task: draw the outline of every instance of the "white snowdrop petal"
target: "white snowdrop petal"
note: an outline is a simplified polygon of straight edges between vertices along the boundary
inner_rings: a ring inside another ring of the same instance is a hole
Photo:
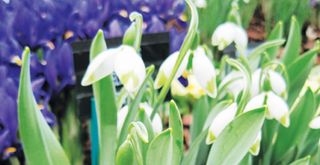
[[[236,25],[234,23],[228,22],[223,24],[222,24],[218,26],[213,34],[212,39],[212,45],[217,46],[219,50],[222,50],[233,42],[235,37],[235,29]]]
[[[140,86],[145,78],[146,75],[144,62],[143,61],[141,57],[136,53],[135,49],[129,46],[122,46],[118,48],[120,49],[120,50],[115,61],[114,68],[115,66],[115,71],[121,82],[124,86],[129,92],[133,92],[137,90]]]
[[[209,144],[213,143],[214,141],[219,135],[222,131],[234,118],[236,114],[237,109],[237,105],[235,102],[228,107],[220,112],[218,114],[214,119],[209,128],[209,132],[207,138],[206,143]]]
[[[216,78],[216,72],[214,67],[210,60],[205,54],[201,47],[199,47],[194,53],[192,68],[193,73],[199,83],[202,87],[207,93],[210,97],[216,97],[217,91],[215,76]]]
[[[282,75],[277,72],[271,70],[267,73],[269,73],[271,85],[273,91],[278,95],[283,96],[285,94],[286,90],[286,84],[285,80],[282,76]]]
[[[161,118],[158,113],[154,116],[154,119],[152,121],[152,126],[155,133],[158,134],[163,130],[162,122]],[[147,103],[140,103],[140,107],[144,109],[146,113],[150,118],[151,115],[153,110],[151,106]]]
[[[262,134],[260,130],[255,140],[253,145],[251,146],[250,150],[249,150],[251,154],[255,156],[259,154],[260,148],[260,143],[262,138]]]
[[[220,87],[225,86],[225,88],[228,92],[232,93],[235,98],[237,97],[240,92],[244,89],[244,84],[245,86],[243,79],[242,73],[238,71],[234,71],[230,73],[222,80],[221,84],[220,82]]]
[[[261,94],[256,96],[251,99],[247,104],[244,110],[244,112],[250,111],[255,109],[263,107],[266,94],[264,93]]]
[[[255,96],[259,94],[260,92],[260,85],[262,81],[260,80],[262,80],[261,75],[261,69],[258,69],[253,73],[252,78],[252,83],[251,92],[252,96]]]
[[[282,118],[289,113],[289,108],[285,100],[283,100],[283,99],[272,92],[267,92],[267,104],[268,110],[271,116],[277,120],[280,121],[281,119]]]
[[[122,128],[126,117],[128,113],[128,106],[126,105],[120,109],[117,114],[117,122],[118,136],[120,132],[120,131]]]
[[[312,120],[311,121],[309,124],[309,127],[313,129],[320,129],[320,116],[318,116]]]
[[[99,80],[111,74],[114,70],[114,64],[117,54],[119,51],[118,47],[113,49],[109,49],[100,53],[98,56],[91,61],[86,71],[82,80],[81,85],[86,86],[90,85]]]
[[[178,58],[179,54],[179,52],[177,51],[168,56],[164,62],[161,65],[159,69],[159,72],[156,78],[155,83],[155,88],[157,89],[161,87],[162,87],[169,77],[172,72],[174,66]],[[176,74],[175,78],[177,78],[182,75],[187,66],[189,55],[190,53],[188,52],[186,56],[183,60]]]
[[[236,46],[242,53],[246,50],[248,42],[248,37],[246,31],[241,27],[237,25],[234,26],[236,26],[235,29],[235,36],[234,41],[236,45]]]

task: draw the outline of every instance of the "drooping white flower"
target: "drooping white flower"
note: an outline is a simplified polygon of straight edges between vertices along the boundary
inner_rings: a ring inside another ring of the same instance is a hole
[[[274,92],[268,91],[270,92],[264,92],[254,97],[249,101],[244,110],[244,112],[245,112],[259,108],[263,107],[265,105],[267,108],[267,115],[266,117],[270,119],[275,119],[283,125],[283,126],[288,127],[290,123],[289,112],[289,108],[285,100],[279,96],[277,96]]]
[[[248,37],[246,32],[242,27],[231,22],[226,22],[226,23],[219,25],[214,32],[212,36],[212,45],[217,46],[219,50],[223,50],[225,48],[233,42],[236,44],[237,49],[241,52],[243,52],[247,47],[248,41]]]
[[[313,118],[309,124],[309,127],[313,129],[320,129],[320,116],[315,117],[314,120]]]
[[[126,117],[128,113],[128,107],[127,105],[123,107],[118,111],[117,124],[118,131],[120,134],[120,130],[121,130],[124,123]],[[161,132],[163,128],[161,119],[159,115],[160,114],[156,114],[151,122],[153,129],[156,134],[159,134]],[[151,116],[152,111],[153,111],[151,106],[147,103],[141,103],[139,104],[140,108],[144,109],[144,110],[149,117]]]
[[[213,120],[209,128],[209,131],[206,139],[206,143],[208,144],[212,144],[216,139],[225,127],[235,118],[237,110],[237,104],[235,103],[233,103],[225,109],[218,113],[216,117]]]
[[[314,67],[311,71],[306,83],[308,87],[309,86],[312,90],[313,91],[315,91],[319,89],[320,87],[320,66],[315,66],[317,67]]]
[[[194,75],[191,74],[187,76],[188,85],[186,87],[183,85],[181,83],[178,79],[174,79],[171,86],[171,94],[174,96],[185,96],[189,95],[193,97],[194,98],[199,98],[204,95],[206,94],[206,93],[200,85],[196,79]]]
[[[183,75],[185,79],[188,79],[188,75],[192,75],[194,76],[196,80],[207,94],[211,97],[215,97],[217,93],[216,80],[215,81],[216,73],[215,69],[214,67],[210,60],[206,55],[204,50],[202,47],[198,47],[197,49],[193,51],[192,66],[191,74],[188,74],[187,67],[189,57],[191,52],[189,51],[186,56],[183,60],[179,68],[175,77],[175,79]],[[155,83],[155,88],[157,89],[164,85],[168,79],[170,75],[177,60],[179,52],[175,52],[166,59],[160,67],[159,72],[156,78]],[[185,73],[185,75],[182,74]]]
[[[109,49],[100,53],[97,57],[93,59],[89,65],[83,78],[81,83],[84,87],[92,84],[109,75],[115,72],[124,86],[129,92],[133,92],[137,90],[140,86],[145,78],[146,73],[145,72],[145,66],[143,61],[141,57],[137,53],[133,47],[122,45],[121,47]]]
[[[253,74],[252,79],[252,85],[251,92],[252,96],[255,96],[262,92],[260,89],[264,81],[269,81],[271,86],[271,90],[276,94],[283,97],[286,95],[286,90],[287,88],[285,79],[284,79],[280,73],[274,71],[269,69],[267,70],[262,74],[262,70],[261,69],[257,69]]]
[[[243,74],[239,71],[231,71],[227,76],[223,78],[222,82],[220,84],[219,88],[224,89],[220,92],[226,92],[230,93],[235,97],[233,98],[237,98],[237,97],[244,88],[245,84],[244,85],[245,81],[243,79]],[[222,93],[222,97],[224,94],[225,93]]]

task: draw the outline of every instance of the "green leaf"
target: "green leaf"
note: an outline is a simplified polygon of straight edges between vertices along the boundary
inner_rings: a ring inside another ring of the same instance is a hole
[[[315,98],[313,93],[311,89],[308,89],[304,95],[295,107],[294,107],[290,116],[290,121],[292,121],[290,124],[289,128],[287,128],[280,126],[278,133],[278,136],[275,145],[274,144],[273,160],[277,162],[282,161],[282,160],[288,152],[290,148],[298,146],[301,142],[303,142],[305,137],[307,136],[309,128],[309,124],[313,117],[316,111]]]
[[[208,100],[206,96],[204,96],[202,97],[196,101],[193,107],[192,112],[192,123],[190,127],[191,141],[192,141],[202,132],[204,124],[209,112],[209,105]]]
[[[149,146],[149,147],[147,151],[146,161],[146,165],[176,165],[180,164],[182,154],[177,143],[176,144],[172,134],[172,129],[169,128],[154,138],[154,139]]]
[[[207,118],[204,124],[203,129],[204,130],[208,129],[212,123],[212,122],[218,113],[225,109],[229,106],[230,106],[233,101],[231,100],[222,100],[224,101],[220,101],[212,108],[207,116]]]
[[[149,117],[145,111],[144,109],[140,108],[140,109],[136,118],[136,121],[141,121],[145,126],[147,130],[148,134],[148,139],[153,139],[154,137],[154,132],[153,128],[152,123]]]
[[[267,50],[274,47],[278,47],[282,45],[282,44],[286,41],[282,39],[278,39],[276,40],[268,41],[262,44],[257,47],[248,55],[248,59],[250,63],[250,66],[252,70],[256,70],[258,68],[261,57],[262,54]]]
[[[126,31],[123,38],[123,44],[131,46],[135,48],[138,53],[140,51],[140,47],[142,35],[142,30],[143,19],[142,15],[136,12],[132,12],[129,17],[132,22],[128,29]]]
[[[279,21],[269,35],[267,39],[269,41],[275,40],[278,39],[282,39],[283,35],[283,22],[281,21]],[[267,49],[266,51],[269,56],[271,59],[275,59],[277,55],[277,54],[279,51],[280,45],[278,46],[272,47]]]
[[[234,165],[239,163],[244,157],[248,153],[249,149],[253,144],[257,136],[259,131],[260,131],[265,118],[265,108],[258,108],[260,109],[253,110],[245,113],[239,116],[230,123],[221,133],[218,137],[214,144],[213,144],[208,157],[207,165],[217,164],[222,165]]]
[[[20,83],[18,97],[18,116],[19,132],[20,138],[22,142],[23,147],[26,158],[26,163],[30,165],[39,165],[37,164],[50,165],[62,164],[69,165],[70,163],[68,158],[59,142],[42,115],[40,111],[37,106],[32,90],[30,74],[30,52],[29,48],[25,48],[22,57],[22,65],[20,77]]]
[[[310,156],[307,156],[301,159],[299,159],[289,164],[292,165],[309,165],[310,163]]]
[[[135,159],[132,143],[128,140],[126,140],[119,148],[116,157],[116,164],[119,165],[129,165],[127,164],[137,165],[137,161]]]
[[[296,17],[292,16],[291,21],[290,30],[288,38],[284,51],[282,60],[285,65],[288,66],[298,58],[299,56],[301,44],[301,29]]]
[[[147,73],[145,79],[140,87],[140,88],[133,101],[129,104],[129,108],[128,113],[123,124],[122,128],[120,132],[119,140],[119,144],[121,144],[125,139],[128,133],[128,127],[131,122],[134,121],[139,109],[139,105],[144,94],[147,89],[148,80],[152,75],[152,74],[154,71],[154,66],[152,65],[147,68]]]
[[[181,151],[182,154],[183,152],[183,146],[184,148],[183,139],[183,126],[179,110],[177,106],[173,100],[171,101],[170,102],[170,111],[169,120],[170,128],[172,128],[172,135],[174,140],[175,140],[179,147]]]
[[[205,141],[206,135],[207,137],[208,131],[206,130],[202,132],[200,132],[202,133],[198,135],[195,139],[191,145],[189,150],[183,159],[182,164],[183,165],[196,165],[197,162],[196,162],[198,154],[198,153],[200,150],[201,144]]]
[[[115,88],[113,83],[112,74],[102,79],[92,85],[95,102],[96,111],[98,124],[99,148],[99,165],[108,164],[114,164],[115,162],[116,151],[117,143],[117,108],[115,96]],[[90,60],[92,60],[103,51],[107,49],[102,30],[99,30],[94,39],[91,46],[90,51]]]
[[[289,66],[287,71],[289,80],[289,85],[288,104],[291,106],[298,96],[307,79],[309,74],[310,74],[313,64],[314,64],[317,53],[320,49],[316,47],[316,48],[310,50],[302,55],[295,61]]]

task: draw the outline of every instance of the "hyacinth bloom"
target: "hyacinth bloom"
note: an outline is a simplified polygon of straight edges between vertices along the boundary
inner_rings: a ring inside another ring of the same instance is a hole
[[[124,88],[129,92],[135,92],[140,86],[145,78],[146,75],[144,62],[140,56],[133,47],[129,46],[122,45],[122,46],[115,48],[109,49],[101,53],[90,63],[81,83],[84,87],[92,84],[107,76],[112,74],[114,71],[124,86]]]
[[[127,105],[123,107],[118,111],[117,124],[118,130],[118,134],[122,128],[123,125],[126,117],[128,113],[128,105]],[[163,129],[162,122],[160,117],[159,114],[156,114],[154,118],[151,122],[153,129],[154,133],[159,134]],[[139,105],[141,109],[143,109],[148,116],[150,117],[153,110],[151,106],[147,103],[140,103]]]
[[[249,101],[244,110],[244,112],[248,111],[265,106],[267,107],[267,115],[266,117],[270,119],[275,119],[285,127],[288,127],[290,124],[289,112],[289,108],[285,100],[271,91],[267,92],[264,92],[254,97]]]
[[[188,75],[192,74],[203,89],[210,97],[216,97],[217,91],[215,76],[216,78],[216,72],[214,67],[210,60],[205,53],[204,49],[202,47],[198,47],[196,50],[190,51],[187,54],[184,58],[175,76],[175,79],[179,79],[180,76],[182,76],[184,80],[180,80],[181,84],[187,87],[189,84],[183,81],[187,81]],[[155,83],[155,88],[157,89],[161,87],[165,84],[169,77],[177,60],[179,53],[180,52],[176,52],[172,54],[162,63],[160,67],[159,72],[156,78]],[[192,53],[193,54],[192,61],[192,68],[191,70],[187,70],[188,61],[191,54]]]
[[[234,23],[230,22],[226,22],[226,23],[219,25],[214,32],[212,36],[212,45],[214,46],[218,46],[218,48],[220,51],[227,47],[229,45],[234,42],[236,45],[237,49],[241,52],[243,52],[247,47],[248,41],[248,37],[246,31],[240,26]]]

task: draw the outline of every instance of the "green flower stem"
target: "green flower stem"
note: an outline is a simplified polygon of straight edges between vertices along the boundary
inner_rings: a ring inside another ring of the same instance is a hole
[[[153,119],[159,107],[163,102],[170,88],[172,82],[180,66],[188,51],[191,47],[195,38],[197,32],[198,26],[198,15],[197,10],[195,6],[191,0],[186,0],[186,2],[190,8],[191,12],[191,19],[190,24],[187,35],[180,49],[178,58],[175,64],[171,74],[168,80],[163,87],[157,99],[157,101],[153,108],[153,111],[151,115],[151,119]]]
[[[248,101],[250,97],[250,91],[252,79],[250,70],[249,66],[246,66],[246,62],[247,63],[243,57],[241,55],[240,57],[240,61],[244,62],[242,63],[234,59],[228,58],[226,60],[227,63],[232,66],[236,68],[241,72],[242,72],[244,76],[245,84],[244,90],[241,96],[241,100],[239,102],[237,111],[237,115],[241,114],[242,113],[244,109],[246,104]]]

